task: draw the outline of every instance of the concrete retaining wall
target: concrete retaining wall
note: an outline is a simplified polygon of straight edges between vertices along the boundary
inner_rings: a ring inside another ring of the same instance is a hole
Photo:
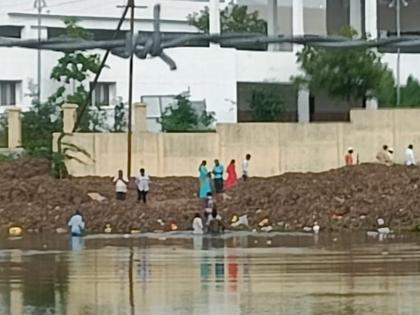
[[[415,148],[420,148],[420,109],[391,109],[389,110],[352,110],[350,123],[322,123],[316,124],[272,123],[219,124],[216,133],[155,134],[144,132],[134,132],[133,137],[133,145],[132,164],[133,172],[137,173],[138,168],[145,167],[152,176],[196,176],[199,163],[205,158],[211,165],[214,158],[219,158],[225,165],[232,159],[236,159],[238,172],[240,171],[240,164],[246,152],[253,155],[249,170],[252,176],[270,176],[292,171],[317,172],[343,166],[346,148],[352,146],[360,156],[360,162],[374,162],[376,154],[383,144],[387,144],[395,149],[395,162],[403,162],[405,148],[411,142]],[[114,175],[118,169],[126,169],[127,158],[126,153],[127,145],[126,134],[96,133],[84,134],[77,133],[65,137],[64,142],[71,142],[88,151],[91,155],[91,161],[80,155],[86,162],[86,165],[75,161],[68,162],[69,171],[76,176],[96,175],[101,176]]]

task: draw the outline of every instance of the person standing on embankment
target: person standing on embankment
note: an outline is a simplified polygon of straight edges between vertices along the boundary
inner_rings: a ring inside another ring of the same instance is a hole
[[[119,169],[118,174],[115,178],[114,176],[113,183],[115,184],[116,198],[118,200],[122,200],[120,201],[126,200],[128,181],[129,180],[124,179],[122,170],[120,170]]]
[[[379,151],[376,156],[377,161],[382,164],[389,166],[393,165],[393,162],[391,158],[390,157],[389,149],[388,145],[383,145],[382,150]]]
[[[216,194],[223,193],[224,189],[224,182],[223,178],[224,172],[224,166],[220,164],[219,160],[217,159],[216,158],[214,162],[215,164],[213,168],[214,181],[214,185]]]
[[[249,161],[251,160],[251,156],[250,154],[246,154],[245,160],[242,163],[242,177],[245,182],[248,179],[249,175]]]
[[[141,168],[139,172],[139,174],[136,178],[135,181],[137,188],[137,194],[138,192],[137,200],[138,202],[142,201],[145,205],[147,202],[147,194],[149,193],[150,187],[150,180],[149,176],[145,173],[145,169]]]
[[[413,145],[411,144],[409,144],[408,147],[405,152],[405,165],[410,166],[415,166],[416,164],[415,154],[414,152]]]

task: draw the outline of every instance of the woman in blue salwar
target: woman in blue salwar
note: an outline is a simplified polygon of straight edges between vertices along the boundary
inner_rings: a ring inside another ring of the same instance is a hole
[[[208,193],[212,191],[211,186],[211,176],[208,170],[206,165],[207,165],[206,161],[202,161],[202,162],[199,168],[199,185],[200,183],[199,197],[202,199],[206,199],[208,194]]]

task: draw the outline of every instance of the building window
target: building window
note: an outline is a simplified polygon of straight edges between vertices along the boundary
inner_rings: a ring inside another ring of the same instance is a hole
[[[15,81],[0,81],[0,104],[1,106],[5,106],[16,105],[16,88],[17,82]]]
[[[112,82],[98,82],[93,93],[92,98],[92,103],[90,104],[97,106],[111,106],[115,95],[115,89],[116,83]],[[92,84],[91,82],[91,86],[92,88]]]
[[[0,36],[4,37],[17,38],[21,38],[21,33],[22,27],[18,26],[1,25],[0,28]]]

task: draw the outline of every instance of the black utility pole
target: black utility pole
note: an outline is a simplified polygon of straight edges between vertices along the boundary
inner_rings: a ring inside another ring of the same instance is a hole
[[[134,49],[130,53],[129,68],[129,79],[128,112],[128,123],[127,146],[127,178],[130,178],[131,174],[131,170],[132,140],[132,112],[133,90],[133,83],[134,61]],[[133,44],[134,34],[134,21],[135,5],[134,0],[128,0],[128,7],[131,9],[130,24],[131,41]]]

